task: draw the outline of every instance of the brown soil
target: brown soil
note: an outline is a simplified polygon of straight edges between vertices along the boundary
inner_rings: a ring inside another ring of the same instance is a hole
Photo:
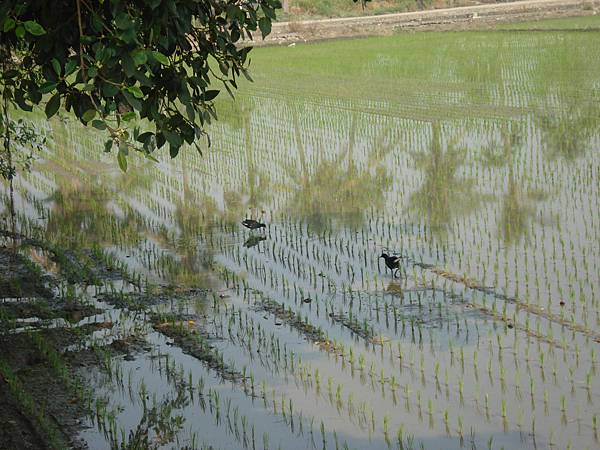
[[[70,298],[61,298],[54,295],[51,288],[56,280],[42,273],[41,269],[19,253],[15,254],[11,247],[0,247],[0,450],[42,450],[54,448],[85,449],[86,445],[77,439],[77,434],[86,424],[88,401],[91,397],[78,383],[80,371],[102,370],[103,358],[96,352],[90,351],[64,352],[67,348],[80,343],[95,330],[114,326],[111,322],[92,323],[77,327],[39,329],[30,333],[25,332],[15,333],[16,320],[37,318],[36,323],[27,323],[35,328],[49,319],[63,318],[74,323],[99,312],[96,308]],[[115,341],[104,350],[114,354],[127,356],[143,350],[144,342],[131,339]]]
[[[63,359],[68,371],[68,384],[51,365],[46,355],[33,344],[31,337],[25,333],[8,335],[0,335],[0,360],[18,379],[25,392],[42,411],[46,425],[41,425],[40,417],[31,414],[22,402],[16,399],[0,369],[0,442],[0,450],[39,450],[52,449],[52,440],[48,432],[48,428],[54,429],[59,442],[59,448],[86,449],[85,443],[77,439],[77,435],[86,425],[89,412],[87,404],[89,393],[77,388],[76,381],[82,371],[102,370],[103,358],[99,353],[88,350],[64,353]],[[113,325],[109,323],[87,325],[76,330],[66,329],[56,329],[40,331],[48,346],[60,353],[65,347],[75,344],[98,328]],[[137,338],[131,337],[125,340],[116,340],[104,349],[112,355],[120,355],[129,360],[135,354],[148,350],[146,342]]]
[[[19,254],[15,254],[12,250],[4,246],[0,250],[0,298],[19,297],[51,297],[51,292],[45,285],[43,278],[38,274],[34,273],[29,267],[24,257]]]
[[[51,367],[45,356],[32,344],[30,337],[25,334],[0,336],[0,348],[2,348],[2,362],[8,366],[38,407],[44,411],[43,415],[48,425],[58,432],[58,438],[63,443],[75,449],[86,448],[81,442],[77,442],[74,436],[82,427],[85,410],[76,392],[67,386]],[[32,417],[31,412],[26,410],[22,402],[19,402],[9,388],[8,381],[0,374],[0,440],[0,448],[6,450],[49,449],[49,436],[46,429],[40,425],[39,417]],[[51,335],[60,331],[54,331],[46,336],[49,340],[53,339]]]

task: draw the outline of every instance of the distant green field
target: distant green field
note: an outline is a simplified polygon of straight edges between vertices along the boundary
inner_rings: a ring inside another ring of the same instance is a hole
[[[253,91],[259,86],[288,95],[307,95],[313,97],[335,97],[362,104],[372,101],[382,102],[394,113],[416,114],[424,119],[445,119],[471,111],[476,116],[481,114],[502,115],[511,111],[514,92],[523,93],[522,99],[532,107],[537,103],[541,109],[547,108],[546,102],[560,91],[561,97],[573,102],[580,98],[585,100],[593,90],[594,71],[598,69],[597,52],[592,51],[600,46],[600,36],[595,33],[515,34],[498,31],[475,31],[456,33],[425,33],[403,34],[396,37],[331,41],[326,43],[297,45],[293,48],[281,47],[258,49],[252,52],[252,71],[257,83],[247,87]],[[569,19],[572,24],[589,23],[589,18]],[[588,84],[588,91],[581,88]]]

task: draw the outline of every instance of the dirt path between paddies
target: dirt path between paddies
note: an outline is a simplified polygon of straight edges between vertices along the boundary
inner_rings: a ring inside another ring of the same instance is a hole
[[[526,0],[516,2],[491,4],[414,12],[344,18],[275,23],[269,36],[265,40],[257,39],[251,44],[255,46],[291,44],[298,42],[308,42],[329,39],[389,35],[403,31],[468,30],[485,29],[501,23],[576,16],[594,15],[600,13],[600,0]]]

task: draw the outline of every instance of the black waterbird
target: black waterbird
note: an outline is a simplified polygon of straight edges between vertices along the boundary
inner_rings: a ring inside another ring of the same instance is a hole
[[[384,258],[386,266],[393,272],[393,276],[395,277],[397,273],[400,269],[400,261],[403,257],[399,256],[389,255],[384,252],[383,251],[379,258]]]
[[[242,225],[251,230],[256,230],[262,228],[266,228],[266,225],[253,219],[246,219],[242,221]]]

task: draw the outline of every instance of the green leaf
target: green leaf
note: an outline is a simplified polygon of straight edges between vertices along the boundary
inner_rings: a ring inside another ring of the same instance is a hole
[[[61,68],[62,70],[61,63],[55,58],[53,58],[51,62],[54,70],[57,75],[60,76],[61,74]]]
[[[104,121],[96,119],[92,121],[92,126],[97,129],[100,130],[105,130],[107,127],[106,123]]]
[[[128,44],[131,44],[136,42],[137,38],[136,31],[134,27],[132,27],[120,33],[118,36],[121,40]]]
[[[131,86],[127,88],[127,91],[131,94],[136,98],[143,98],[144,96],[143,92],[141,90],[138,86]]]
[[[232,91],[231,92],[231,88],[226,84],[228,83],[225,82],[223,83],[228,93],[232,99],[235,99],[235,97]]]
[[[91,21],[92,28],[96,33],[100,33],[102,31],[103,27],[103,23],[98,15],[94,13],[93,15],[92,13],[92,23]]]
[[[20,89],[15,91],[14,98],[15,101],[20,108],[25,111],[32,111],[33,108],[31,104],[27,103],[27,102],[24,96],[25,96],[25,91],[24,91]]]
[[[15,27],[16,23],[15,20],[9,17],[10,18],[6,18],[3,25],[3,31],[6,32],[10,31],[11,30]]]
[[[85,111],[81,117],[81,120],[86,123],[92,120],[96,115],[96,110],[94,109],[90,109],[86,111]]]
[[[261,8],[266,17],[272,20],[275,20],[276,18],[275,13],[273,9],[263,4],[262,3]]]
[[[123,70],[128,77],[132,77],[136,70],[136,68],[133,60],[128,54],[123,56],[122,60],[122,64]]]
[[[24,37],[26,32],[25,29],[22,25],[18,25],[15,30],[15,33],[18,38],[21,39]]]
[[[187,115],[189,120],[193,122],[195,119],[195,111],[191,104],[186,104],[185,106]]]
[[[102,86],[102,94],[106,97],[113,97],[120,91],[119,86],[114,85],[109,83],[103,83]]]
[[[111,150],[113,145],[113,141],[114,140],[110,139],[106,141],[104,145],[104,151],[105,153],[109,153]]]
[[[127,172],[127,157],[125,150],[121,147],[120,146],[117,156],[118,163],[120,168],[123,172]]]
[[[71,59],[69,60],[68,60],[65,66],[65,75],[63,76],[67,77],[73,73],[77,68],[78,66],[78,64],[75,60]]]
[[[169,65],[169,61],[167,57],[165,55],[158,51],[153,51],[152,54],[153,58],[158,62],[163,65]]]
[[[136,118],[136,114],[134,111],[130,111],[124,114],[123,113],[122,120],[124,121],[128,121],[133,120]]]
[[[44,28],[38,23],[34,21],[30,20],[23,23],[24,26],[26,30],[26,31],[35,36],[40,36],[46,34],[46,32]]]
[[[250,75],[250,74],[246,69],[242,68],[242,76],[243,74],[245,79],[252,82],[254,81]]]
[[[152,137],[154,133],[153,133],[149,131],[147,132],[145,132],[139,135],[136,140],[141,143],[146,143],[146,141]]]
[[[217,90],[208,90],[204,92],[201,97],[203,101],[210,101],[214,99],[219,93],[221,91]]]
[[[10,70],[6,70],[2,75],[2,78],[5,79],[11,79],[17,76],[18,75],[18,71],[14,69],[8,69]]]
[[[263,17],[259,19],[259,27],[262,34],[263,40],[271,31],[271,21],[268,17]]]
[[[165,130],[163,133],[169,143],[170,149],[170,156],[173,158],[177,156],[179,149],[183,143],[183,141],[180,135],[171,131]]]
[[[28,90],[28,96],[29,100],[35,104],[39,104],[43,96],[35,88],[35,84],[32,84]]]
[[[58,84],[57,82],[53,82],[47,81],[48,82],[44,82],[38,89],[38,93],[44,94],[48,93],[52,91],[56,88]]]
[[[132,95],[126,91],[122,91],[123,95],[127,101],[133,108],[137,110],[141,110],[142,108],[142,103],[136,98]]]
[[[219,64],[219,68],[222,74],[226,76],[228,75],[229,67],[226,62],[222,61],[220,61]]]
[[[47,118],[49,119],[56,114],[60,106],[60,94],[56,93],[47,103],[45,107],[45,113]]]
[[[141,86],[151,87],[155,86],[154,82],[143,73],[142,70],[137,70],[134,74],[135,79],[139,82]]]
[[[158,164],[159,160],[149,153],[144,153],[145,157],[150,160]]]
[[[163,133],[162,132],[158,132],[160,133],[157,133],[155,138],[156,140],[156,144],[157,148],[162,148],[166,141],[166,139]]]
[[[131,51],[130,55],[136,67],[145,64],[147,61],[147,56],[145,51],[143,50],[137,50],[132,52]]]
[[[245,19],[245,15],[242,9],[235,5],[227,5],[226,12],[227,10],[227,15],[232,19],[233,19],[237,20],[241,22]]]
[[[122,12],[116,17],[115,21],[116,27],[122,30],[126,30],[132,27],[133,26],[133,22],[129,15],[126,13]]]

